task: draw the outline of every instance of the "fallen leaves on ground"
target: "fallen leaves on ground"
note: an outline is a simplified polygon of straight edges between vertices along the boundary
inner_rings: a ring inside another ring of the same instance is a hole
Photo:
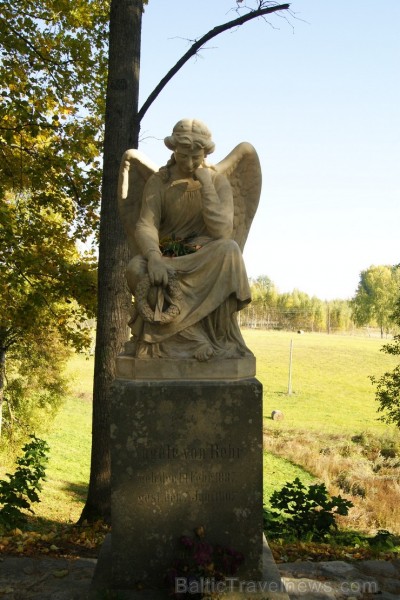
[[[339,560],[347,561],[358,560],[366,560],[378,558],[382,560],[391,560],[398,557],[398,552],[378,552],[374,549],[365,547],[341,546],[320,543],[304,542],[280,542],[276,541],[268,541],[269,546],[273,555],[275,562],[280,563],[300,561],[310,561],[315,562]]]
[[[85,523],[81,525],[61,525],[45,532],[41,531],[15,529],[0,535],[0,554],[7,554],[29,556],[46,555],[56,557],[96,557],[107,533],[112,529],[101,520],[92,524]],[[338,560],[350,561],[377,558],[384,560],[392,560],[400,555],[396,552],[378,552],[375,548],[365,547],[343,546],[309,542],[286,542],[275,540],[269,540],[268,543],[274,558],[277,563],[301,561],[310,561],[314,562]]]
[[[11,530],[0,535],[0,554],[7,554],[31,556],[35,555],[68,556],[91,556],[96,557],[106,535],[110,531],[110,527],[101,521],[91,524],[58,526],[46,532],[29,530],[25,531],[18,529]]]

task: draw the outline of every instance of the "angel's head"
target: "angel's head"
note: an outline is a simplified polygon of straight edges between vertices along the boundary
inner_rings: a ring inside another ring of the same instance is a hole
[[[185,147],[192,150],[196,150],[200,149],[204,151],[204,156],[206,156],[214,151],[215,145],[212,140],[211,133],[207,126],[199,120],[195,119],[181,119],[174,127],[171,136],[166,137],[164,140],[165,145],[171,150],[175,152],[178,147]]]
[[[171,173],[170,169],[175,166],[179,175],[185,177],[192,177],[196,169],[201,166],[205,166],[205,159],[207,155],[214,151],[215,145],[211,137],[211,133],[205,124],[198,120],[194,119],[182,119],[175,125],[171,136],[166,137],[164,141],[166,146],[173,151],[172,157],[164,169],[160,169],[160,173],[167,181]]]

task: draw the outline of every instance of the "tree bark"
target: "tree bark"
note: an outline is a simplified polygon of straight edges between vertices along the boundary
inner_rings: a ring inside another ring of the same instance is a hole
[[[128,148],[138,148],[138,130],[136,126],[136,117],[138,110],[140,55],[143,0],[112,0],[110,11],[108,78],[106,104],[101,213],[100,220],[98,287],[98,307],[94,375],[91,467],[88,497],[79,521],[93,521],[100,518],[110,522],[110,412],[109,389],[115,375],[116,358],[128,336],[128,314],[131,298],[125,279],[125,268],[129,259],[129,250],[117,210],[117,185],[120,161],[123,154]]]
[[[0,441],[1,439],[2,432],[3,414],[4,391],[5,373],[6,349],[0,345]]]

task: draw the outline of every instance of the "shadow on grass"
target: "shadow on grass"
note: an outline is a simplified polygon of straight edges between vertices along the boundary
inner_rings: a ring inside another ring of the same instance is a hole
[[[74,499],[83,502],[85,502],[87,496],[88,488],[88,482],[71,483],[73,482],[64,482],[62,489],[66,490],[70,496],[74,497]]]
[[[44,532],[57,529],[64,527],[72,527],[76,525],[75,523],[67,520],[55,519],[33,514],[34,515],[27,515],[28,530]],[[75,503],[82,505],[82,510],[87,497],[88,483],[86,482],[77,482],[79,483],[64,481],[60,483],[60,489],[64,491],[69,497],[69,502],[73,501]],[[32,508],[35,512],[35,507],[33,504]]]

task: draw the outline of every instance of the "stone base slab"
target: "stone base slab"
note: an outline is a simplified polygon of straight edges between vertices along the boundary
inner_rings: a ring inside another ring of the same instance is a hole
[[[254,356],[246,356],[241,358],[223,359],[214,359],[204,362],[200,362],[195,359],[177,359],[155,358],[143,359],[125,355],[119,355],[116,361],[116,377],[120,379],[133,380],[172,380],[176,381],[191,380],[235,380],[254,377],[256,373],[256,360]]]

